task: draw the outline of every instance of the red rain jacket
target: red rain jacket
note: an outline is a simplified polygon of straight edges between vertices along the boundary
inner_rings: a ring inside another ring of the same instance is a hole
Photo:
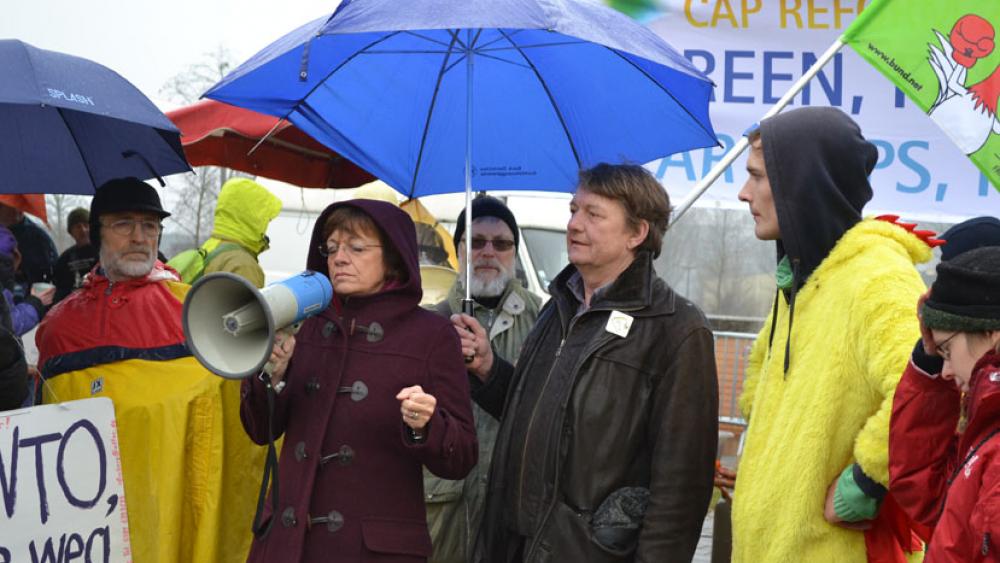
[[[1000,355],[988,353],[975,365],[966,400],[968,423],[963,434],[956,433],[962,405],[959,391],[953,382],[930,376],[910,362],[896,390],[890,427],[890,490],[899,506],[922,528],[921,534],[929,543],[924,563],[1000,561],[1000,415]]]

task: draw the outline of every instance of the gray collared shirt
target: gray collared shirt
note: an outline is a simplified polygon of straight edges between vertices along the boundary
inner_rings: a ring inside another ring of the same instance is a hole
[[[567,281],[567,287],[572,295],[580,303],[576,311],[576,317],[590,309],[585,298],[585,289],[581,274],[576,270]],[[611,284],[610,283],[596,289],[591,296],[591,302],[593,302],[603,294]]]

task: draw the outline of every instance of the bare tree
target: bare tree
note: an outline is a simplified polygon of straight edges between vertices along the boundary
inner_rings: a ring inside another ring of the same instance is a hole
[[[756,240],[753,233],[753,223],[749,214],[741,210],[698,208],[691,211],[689,216],[670,229],[665,238],[663,253],[657,263],[657,270],[672,286],[697,304],[711,317],[747,317],[758,318],[764,316],[773,296],[774,246]]]
[[[180,248],[200,245],[210,236],[217,198],[222,185],[231,177],[241,174],[224,167],[197,167],[194,174],[184,174],[170,179],[168,183],[178,196],[168,223],[181,233],[186,241],[179,244]],[[215,51],[205,54],[203,60],[192,65],[166,82],[159,93],[176,104],[193,104],[205,91],[224,77],[234,66],[232,54],[223,46],[219,46]]]
[[[77,207],[89,208],[89,196],[66,194],[47,194],[46,199],[46,209],[48,217],[48,221],[57,249],[61,252],[75,243],[67,231],[67,217],[70,211]]]
[[[215,51],[203,54],[203,60],[193,64],[167,81],[161,89],[159,93],[174,103],[189,104],[198,100],[203,93],[220,80],[235,66],[232,53],[221,44]]]

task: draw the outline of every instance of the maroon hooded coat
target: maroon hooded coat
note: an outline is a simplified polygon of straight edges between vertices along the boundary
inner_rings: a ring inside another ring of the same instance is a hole
[[[328,274],[327,260],[318,253],[327,216],[339,206],[355,206],[370,215],[392,242],[405,263],[408,279],[373,296],[336,299],[324,312],[306,321],[296,338],[296,345],[285,379],[288,384],[276,398],[275,435],[285,435],[279,462],[279,514],[271,514],[270,498],[264,516],[275,519],[268,533],[253,541],[249,562],[348,561],[413,562],[426,560],[432,549],[425,519],[421,466],[446,479],[464,478],[477,462],[477,447],[466,371],[456,331],[446,319],[420,308],[421,289],[414,224],[404,212],[382,201],[357,200],[331,205],[318,218],[310,243],[307,268]],[[415,443],[403,422],[397,392],[417,384],[438,400],[423,442]],[[267,405],[264,385],[255,377],[244,381],[241,414],[246,433],[259,444],[267,443]]]

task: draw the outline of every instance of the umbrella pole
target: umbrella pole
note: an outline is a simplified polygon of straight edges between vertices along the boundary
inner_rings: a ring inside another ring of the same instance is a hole
[[[465,258],[465,295],[462,305],[463,312],[470,316],[474,316],[473,302],[471,295],[471,277],[472,269],[471,265],[472,239],[471,227],[472,223],[472,174],[471,170],[473,125],[472,120],[473,96],[473,71],[474,67],[473,60],[472,35],[471,30],[467,30],[466,52],[467,84],[467,133],[465,163],[465,243],[466,247]]]

